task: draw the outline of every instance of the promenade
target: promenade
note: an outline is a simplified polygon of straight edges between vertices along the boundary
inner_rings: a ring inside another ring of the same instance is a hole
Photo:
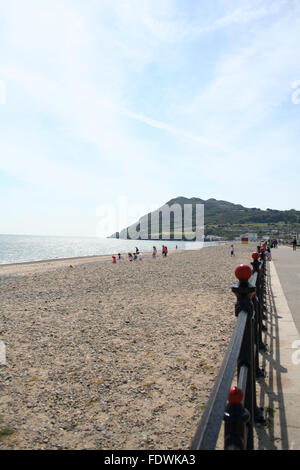
[[[277,250],[273,250],[273,257],[276,270],[290,309],[294,321],[299,334],[300,336],[300,251],[299,247],[296,252],[290,247],[284,246]]]
[[[267,411],[267,422],[265,426],[257,426],[257,448],[269,450],[300,450],[300,328],[300,250],[294,252],[291,247],[284,246],[272,250],[272,260],[268,265],[270,277],[267,292],[267,318],[266,322],[267,330],[264,334],[264,341],[268,346],[268,351],[262,355],[263,359],[261,366],[266,370],[266,378],[258,381],[257,389],[260,400],[260,406],[264,406]]]

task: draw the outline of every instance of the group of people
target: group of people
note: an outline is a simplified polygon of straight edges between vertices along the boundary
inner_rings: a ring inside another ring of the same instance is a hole
[[[278,246],[278,240],[276,239],[269,239],[267,242],[267,243],[270,249],[271,248],[277,248]]]
[[[296,251],[297,249],[298,243],[297,238],[295,235],[292,241],[289,239],[290,240],[285,239],[281,240],[270,240],[271,246],[271,248],[277,248],[279,244],[286,245],[291,245],[293,249],[293,251]]]
[[[272,259],[271,249],[273,248],[277,248],[278,246],[278,241],[276,240],[268,239],[267,241],[261,242],[260,248],[258,245],[258,250],[262,250],[260,249],[263,248],[266,254],[267,260],[271,261]]]
[[[261,246],[263,246],[266,252],[267,258],[269,260],[273,259],[272,258],[271,253],[271,248],[277,248],[278,246],[278,242],[275,238],[274,240],[269,239],[266,241],[261,243]],[[231,245],[230,250],[231,257],[234,256],[235,256],[234,245]]]
[[[129,262],[132,262],[136,260],[142,261],[142,254],[139,250],[137,246],[136,249],[134,253],[129,252],[128,254],[128,258]],[[116,264],[124,260],[122,256],[119,252],[117,256],[113,255],[112,257],[113,261],[113,264]],[[167,258],[168,250],[167,246],[163,245],[162,248],[162,256]],[[153,245],[152,257],[156,259],[158,252],[157,248]]]
[[[162,256],[165,257],[167,256],[168,252],[167,246],[163,245],[162,246]],[[156,246],[153,246],[152,257],[155,258],[156,258],[157,254],[158,254],[158,250],[157,250]],[[177,245],[176,248],[177,250]]]
[[[267,260],[271,261],[272,259],[271,249],[275,247],[275,244],[273,240],[268,239],[267,241],[261,243],[261,247],[264,247],[266,253],[267,259]],[[277,247],[277,244],[276,245]]]

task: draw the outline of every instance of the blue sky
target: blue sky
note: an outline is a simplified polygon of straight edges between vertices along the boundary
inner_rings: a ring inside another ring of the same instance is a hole
[[[296,0],[159,0],[42,0],[0,0],[0,196],[1,212],[0,233],[71,235],[96,235],[99,228],[99,215],[104,205],[119,206],[125,197],[133,215],[137,203],[141,212],[159,207],[172,198],[178,196],[222,199],[252,207],[300,210],[299,170],[300,102],[300,1]]]

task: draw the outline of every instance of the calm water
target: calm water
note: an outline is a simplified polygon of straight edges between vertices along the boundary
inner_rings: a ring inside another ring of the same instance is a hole
[[[169,250],[175,250],[177,245],[179,249],[198,249],[208,245],[215,245],[218,243],[210,242],[191,242],[169,241],[138,241],[111,239],[103,239],[96,237],[71,237],[49,236],[11,235],[0,235],[0,264],[5,264],[44,260],[76,257],[94,255],[99,255],[119,253],[126,253],[135,250],[136,245],[142,252],[151,251],[154,244],[159,250],[163,244],[167,245]]]

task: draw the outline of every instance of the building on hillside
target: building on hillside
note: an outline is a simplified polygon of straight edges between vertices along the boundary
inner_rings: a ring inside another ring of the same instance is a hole
[[[206,235],[205,237],[205,241],[219,241],[223,240],[223,237],[218,236],[214,235]]]

